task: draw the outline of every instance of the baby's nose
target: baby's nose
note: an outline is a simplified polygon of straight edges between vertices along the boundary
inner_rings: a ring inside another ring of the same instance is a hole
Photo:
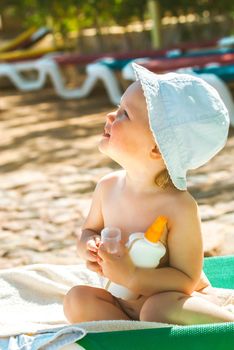
[[[114,112],[110,112],[112,113],[108,113],[106,116],[106,121],[111,122],[109,123],[113,123],[115,120],[116,116],[114,115],[117,113]]]

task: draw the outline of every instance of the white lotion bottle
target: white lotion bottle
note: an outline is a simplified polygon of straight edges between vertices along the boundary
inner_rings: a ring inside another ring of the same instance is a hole
[[[147,230],[145,233],[141,232],[134,233],[129,236],[129,240],[126,245],[129,251],[129,254],[133,262],[136,267],[147,268],[156,268],[158,265],[161,259],[166,253],[166,249],[164,245],[159,241],[165,229],[167,223],[167,219],[163,216],[159,216],[155,221]],[[115,283],[108,280],[105,286],[105,289],[115,296],[122,299],[127,300],[131,299],[135,299],[139,296],[134,293],[127,288],[121,285]]]

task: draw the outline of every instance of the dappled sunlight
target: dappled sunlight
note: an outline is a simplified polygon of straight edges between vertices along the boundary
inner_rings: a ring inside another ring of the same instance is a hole
[[[89,152],[89,160],[93,155],[95,159],[98,151],[96,146],[103,129],[105,112],[108,110],[108,104],[98,107],[99,113],[93,108],[87,103],[82,102],[80,107],[80,101],[54,101],[44,102],[43,99],[47,96],[45,91],[38,97],[38,104],[33,106],[29,105],[22,105],[23,98],[18,95],[4,98],[10,102],[5,104],[6,109],[1,114],[1,127],[2,131],[0,149],[1,153],[0,166],[2,172],[6,172],[20,169],[25,166],[36,167],[38,164],[43,165],[64,161],[67,163],[71,160],[79,166],[85,162],[84,158]],[[87,108],[87,104],[90,111],[88,115],[82,115],[82,109]],[[103,108],[103,117],[100,112]],[[90,162],[86,159],[87,164]]]
[[[51,89],[45,89],[39,92],[24,94],[11,90],[2,92],[0,118],[1,122],[0,163],[0,210],[1,228],[0,267],[6,267],[45,262],[63,264],[76,264],[79,260],[75,248],[76,233],[80,228],[88,211],[93,191],[98,180],[104,175],[119,167],[99,151],[97,146],[104,127],[105,114],[113,109],[103,91],[96,90],[93,95],[86,99],[65,101],[54,97]],[[214,159],[196,171],[191,172],[189,179],[190,190],[198,202],[202,219],[206,255],[217,255],[233,253],[234,239],[233,225],[234,221],[234,133],[232,129],[226,146]]]

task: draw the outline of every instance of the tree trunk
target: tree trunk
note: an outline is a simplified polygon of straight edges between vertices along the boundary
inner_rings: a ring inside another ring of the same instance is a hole
[[[105,51],[105,47],[104,42],[100,28],[99,22],[98,15],[97,11],[95,11],[94,20],[94,24],[96,31],[97,35],[96,33],[97,44],[98,43],[99,52],[103,52]]]
[[[157,48],[156,49],[161,47],[161,20],[160,9],[160,5],[158,0],[148,0],[148,9],[151,16],[151,18],[153,22],[153,26],[151,32],[151,44],[153,48]]]

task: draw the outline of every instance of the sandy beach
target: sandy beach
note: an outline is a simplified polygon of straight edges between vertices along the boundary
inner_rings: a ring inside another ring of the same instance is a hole
[[[76,250],[76,235],[89,208],[92,192],[97,182],[104,174],[119,167],[98,151],[97,145],[103,129],[105,114],[113,108],[102,89],[96,89],[88,99],[65,101],[56,96],[52,88],[47,88],[41,91],[30,93],[21,93],[13,89],[1,89],[0,110],[1,123],[0,162],[0,240],[0,269],[36,263],[75,264],[80,262]],[[234,254],[234,129],[231,127],[227,144],[224,149],[207,164],[189,175],[189,190],[194,196],[199,204],[204,238],[204,252],[205,256]]]

